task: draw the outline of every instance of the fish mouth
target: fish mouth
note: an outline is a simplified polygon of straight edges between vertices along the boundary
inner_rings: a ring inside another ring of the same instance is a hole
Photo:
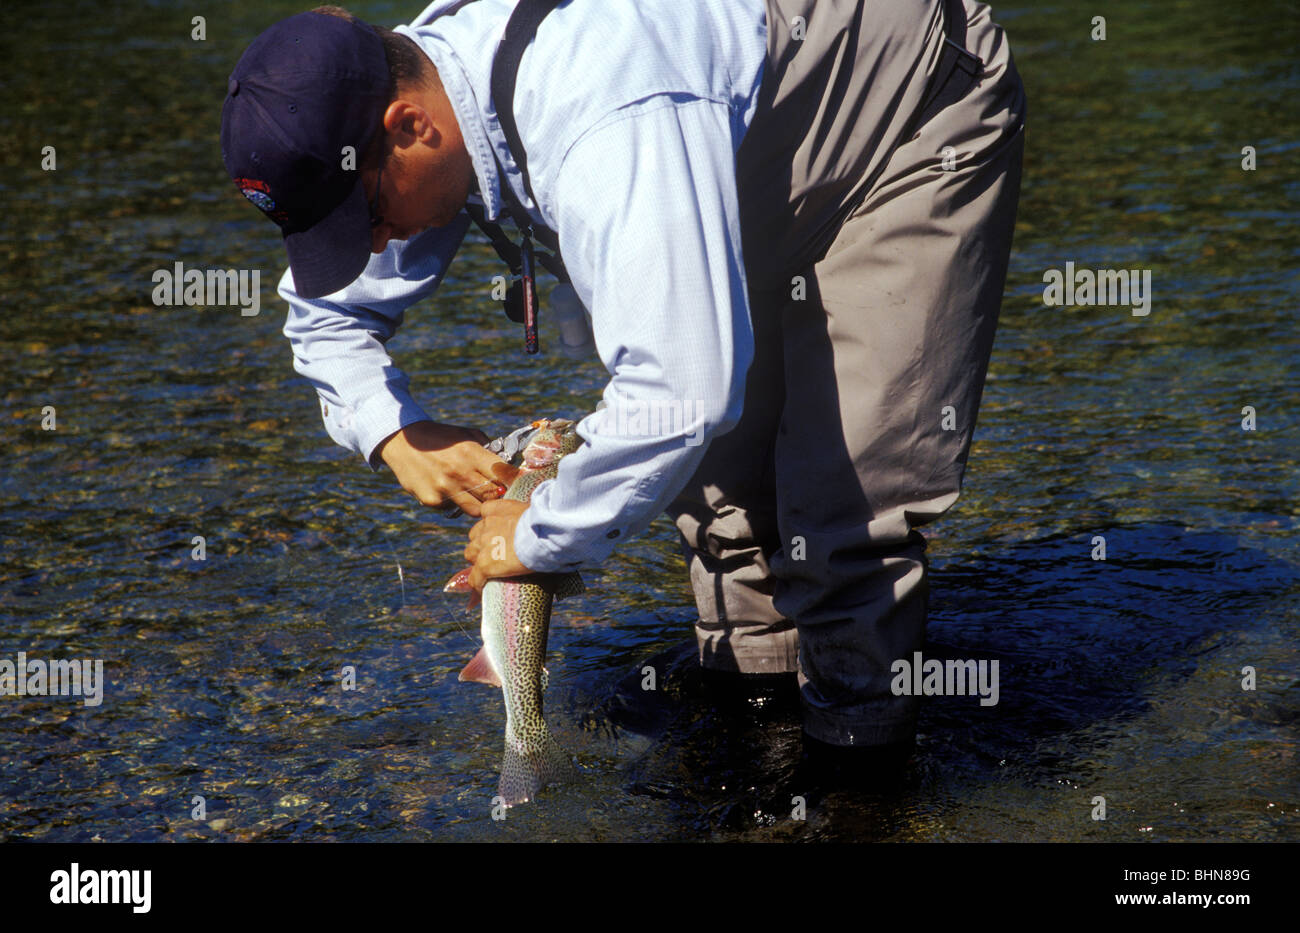
[[[523,456],[523,465],[528,469],[541,469],[551,465],[555,462],[559,449],[558,442],[550,440],[535,440],[526,447]]]
[[[565,418],[542,418],[533,422],[533,428],[538,428],[537,432],[524,448],[523,461],[523,470],[535,470],[554,466],[556,461],[573,450],[577,436],[573,431],[576,423]]]
[[[536,470],[551,466],[566,453],[565,441],[562,435],[574,428],[574,422],[564,419],[542,419],[532,422],[533,427],[540,429],[525,448],[522,455],[523,469],[528,470]]]

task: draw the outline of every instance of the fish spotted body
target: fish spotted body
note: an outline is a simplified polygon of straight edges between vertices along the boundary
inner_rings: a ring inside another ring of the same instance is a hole
[[[543,785],[567,780],[577,775],[571,760],[551,735],[543,717],[544,664],[553,600],[583,591],[583,584],[577,572],[556,574],[536,573],[518,577],[487,580],[482,591],[482,634],[484,647],[460,674],[460,679],[501,686],[506,710],[505,745],[498,792],[507,807],[533,800]],[[572,420],[538,421],[540,429],[523,453],[522,471],[502,498],[528,502],[538,484],[557,475],[559,461],[582,444]],[[468,570],[459,572],[445,587],[448,592],[468,591]]]

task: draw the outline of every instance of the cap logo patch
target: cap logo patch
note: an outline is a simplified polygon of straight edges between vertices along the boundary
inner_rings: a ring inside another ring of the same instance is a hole
[[[242,194],[257,207],[268,214],[276,210],[276,205],[269,193],[269,186],[263,181],[241,177],[234,180]]]

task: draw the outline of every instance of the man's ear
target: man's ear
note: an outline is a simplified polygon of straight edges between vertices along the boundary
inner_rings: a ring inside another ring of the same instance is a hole
[[[398,140],[399,147],[404,148],[419,140],[427,145],[436,146],[442,135],[427,109],[422,103],[405,98],[400,97],[390,104],[384,115],[383,122],[386,130]]]

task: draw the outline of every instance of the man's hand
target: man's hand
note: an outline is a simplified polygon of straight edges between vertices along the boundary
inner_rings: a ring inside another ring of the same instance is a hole
[[[516,526],[529,504],[515,500],[501,500],[481,504],[482,519],[469,530],[469,542],[463,554],[471,566],[469,583],[480,592],[489,578],[516,576],[531,573],[530,569],[521,563],[515,554],[513,543]]]
[[[480,516],[481,502],[498,497],[504,491],[498,486],[508,486],[520,471],[482,447],[490,440],[482,431],[426,421],[407,425],[382,443],[377,450],[403,487],[423,504],[437,508],[454,504],[471,516]]]

